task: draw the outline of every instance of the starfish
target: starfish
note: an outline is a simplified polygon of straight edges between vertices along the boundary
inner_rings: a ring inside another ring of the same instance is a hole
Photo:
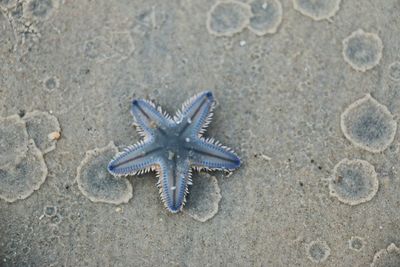
[[[151,171],[156,171],[158,179],[157,184],[161,198],[166,208],[173,213],[181,211],[185,203],[188,190],[188,185],[192,185],[192,169],[199,170],[219,170],[232,171],[240,166],[240,159],[231,149],[210,138],[202,137],[211,121],[216,101],[212,93],[208,91],[194,96],[185,102],[180,110],[172,117],[150,101],[142,99],[133,100],[131,112],[134,118],[134,124],[143,139],[137,143],[126,148],[112,159],[108,166],[108,170],[112,175],[121,176],[139,174]]]

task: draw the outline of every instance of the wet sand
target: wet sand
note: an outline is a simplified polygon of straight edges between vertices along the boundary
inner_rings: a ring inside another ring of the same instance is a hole
[[[89,1],[53,0],[0,0],[0,266],[369,266],[400,266],[400,146],[397,123],[400,112],[400,1],[308,1],[304,0],[204,1]],[[130,113],[132,98],[143,98],[154,102],[172,115],[193,95],[211,89],[218,103],[212,121],[205,134],[234,149],[244,163],[234,172],[194,172],[186,207],[178,214],[169,213],[160,200],[155,172],[116,178],[107,173],[107,164],[116,152],[141,140]]]

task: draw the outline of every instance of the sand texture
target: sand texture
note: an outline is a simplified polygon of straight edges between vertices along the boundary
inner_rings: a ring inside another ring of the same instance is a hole
[[[0,0],[0,266],[383,266],[400,263],[400,136],[398,132],[400,113],[400,1],[396,0],[248,0],[165,1],[149,0],[121,1],[99,0]],[[107,164],[117,152],[140,141],[142,137],[135,129],[130,111],[133,98],[152,100],[172,115],[189,98],[205,90],[211,90],[218,103],[204,137],[212,137],[234,150],[243,162],[240,168],[232,172],[193,171],[193,181],[183,212],[173,214],[166,210],[160,199],[155,172],[114,178],[107,171]]]

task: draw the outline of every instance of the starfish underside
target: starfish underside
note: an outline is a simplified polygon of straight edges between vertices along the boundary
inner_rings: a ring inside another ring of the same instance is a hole
[[[221,170],[232,171],[240,166],[240,159],[231,149],[210,138],[204,139],[203,135],[212,118],[215,101],[212,92],[203,92],[191,98],[183,104],[182,109],[173,117],[162,111],[161,107],[156,107],[152,102],[145,100],[133,100],[131,112],[134,117],[137,130],[144,139],[133,145],[125,148],[123,152],[118,153],[108,165],[108,169],[111,174],[118,176],[124,176],[144,173],[152,170],[156,171],[159,180],[157,184],[160,190],[160,195],[167,209],[174,213],[180,211],[185,203],[188,187],[192,182],[191,178],[192,170]]]

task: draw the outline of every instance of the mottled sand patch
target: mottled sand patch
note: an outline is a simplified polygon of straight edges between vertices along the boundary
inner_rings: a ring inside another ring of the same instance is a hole
[[[251,15],[251,9],[249,5],[244,3],[239,2],[234,0],[224,1],[218,2],[214,5],[211,8],[207,15],[207,28],[210,33],[217,36],[231,36],[242,31],[242,30],[248,26]]]
[[[61,131],[59,123],[57,118],[47,112],[39,111],[35,110],[26,114],[23,118],[25,120],[28,133],[29,137],[33,139],[38,148],[45,154],[49,152],[54,150],[56,147],[57,138],[52,138],[52,133]]]
[[[193,179],[193,184],[190,189],[190,193],[188,196],[188,200],[183,211],[188,214],[197,221],[204,222],[212,218],[217,214],[221,198],[220,190],[217,179],[213,176],[207,174],[205,175],[196,175]]]
[[[83,53],[85,57],[96,62],[102,62],[115,56],[114,52],[108,40],[103,36],[97,36],[93,38],[84,42],[83,49]]]
[[[389,65],[389,76],[392,80],[396,81],[400,81],[400,63],[399,61],[395,61]]]
[[[365,240],[362,238],[357,236],[353,236],[348,242],[349,246],[350,249],[356,251],[361,251],[364,246]]]
[[[317,263],[321,263],[325,261],[330,255],[330,248],[325,241],[315,240],[317,241],[313,241],[308,244],[306,244],[306,253],[308,257],[312,262]]]
[[[56,225],[60,224],[63,220],[63,216],[58,213],[54,214],[54,215],[50,217],[50,224],[55,225]]]
[[[31,195],[34,191],[39,189],[41,185],[45,180],[47,175],[47,167],[44,161],[42,153],[36,146],[33,140],[31,139],[28,145],[28,150],[25,157],[17,164],[4,168],[0,168],[0,198],[1,198],[8,202],[13,202],[19,199],[24,199]]]
[[[43,214],[47,217],[52,217],[56,215],[57,213],[57,207],[55,206],[45,206],[43,209]]]
[[[0,118],[0,168],[5,168],[8,166],[18,164],[22,158],[24,158],[26,153],[28,149],[28,135],[25,122],[17,115],[13,115],[5,118]]]
[[[121,31],[117,32],[115,31],[110,33],[110,45],[114,51],[123,56],[128,56],[132,54],[135,49],[134,42],[129,31]]]
[[[58,77],[53,76],[51,77],[46,77],[43,82],[43,85],[46,91],[52,92],[59,88],[60,84],[59,79]]]
[[[85,157],[77,169],[77,175],[76,180],[79,188],[83,194],[93,202],[102,202],[116,204],[127,203],[132,197],[132,187],[130,183],[127,179],[112,176],[107,170],[107,166],[110,161],[118,151],[118,150],[112,142],[105,147],[87,151]]]
[[[349,105],[341,115],[341,129],[346,138],[355,145],[370,152],[378,153],[384,150],[393,142],[397,129],[397,123],[388,109],[377,101],[368,93],[366,96]]]
[[[354,69],[358,71],[364,72],[368,70],[373,68],[378,65],[382,57],[383,44],[382,41],[377,34],[373,33],[365,32],[361,29],[357,30],[343,40],[343,48],[342,53],[345,61]]]
[[[354,159],[356,160],[342,159],[334,168],[333,175],[329,181],[329,187],[331,196],[338,198],[342,202],[351,205],[357,205],[371,200],[377,192],[379,187],[379,183],[375,169],[370,163],[364,160]]]
[[[309,17],[317,21],[320,20],[327,19],[333,16],[338,12],[340,8],[340,4],[341,0],[293,0],[293,4],[294,8],[304,15]]]
[[[400,249],[393,243],[386,248],[387,249],[382,249],[377,252],[374,256],[373,261],[371,264],[371,267],[396,267],[400,266]]]
[[[59,0],[27,0],[24,4],[23,8],[24,12],[24,15],[30,18],[37,20],[47,20],[54,12],[59,6]]]
[[[257,35],[261,36],[267,34],[272,34],[277,32],[278,28],[282,21],[282,16],[283,12],[282,10],[282,6],[279,0],[254,0],[249,3],[251,9],[252,15],[250,18],[250,22],[248,28]]]
[[[10,8],[16,6],[17,2],[17,0],[0,0],[0,7],[6,8]]]

